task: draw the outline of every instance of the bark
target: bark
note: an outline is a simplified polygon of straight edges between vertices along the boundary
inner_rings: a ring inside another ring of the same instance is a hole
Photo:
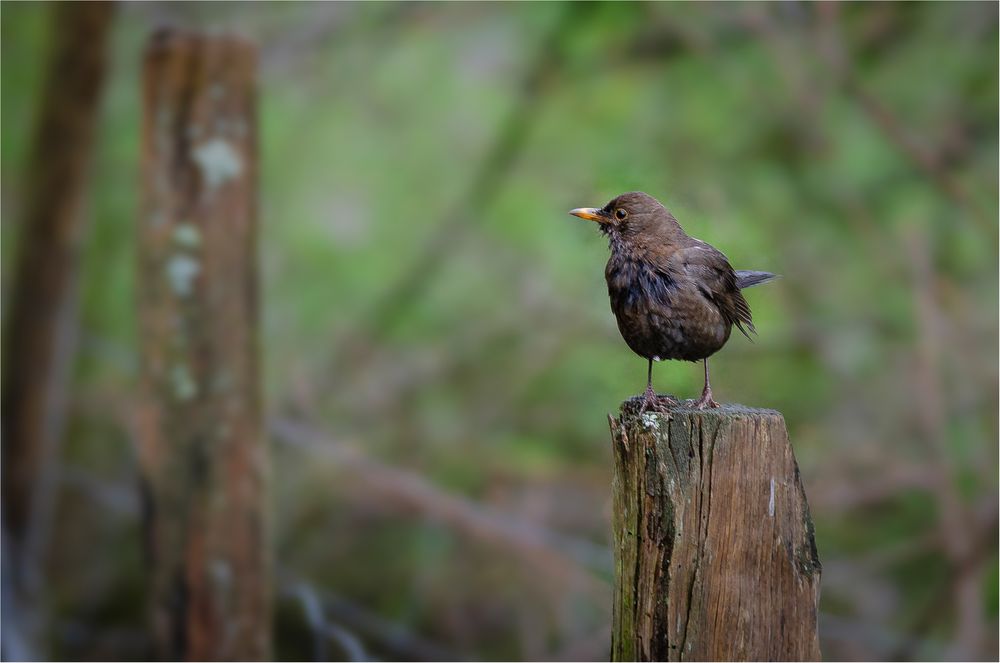
[[[782,417],[779,412],[731,406],[701,411],[678,407],[667,413],[637,413],[627,403],[618,419],[610,418],[615,461],[613,485],[615,577],[612,660],[819,660],[817,616],[821,570],[806,499]]]
[[[143,199],[139,221],[139,312],[143,399],[138,417],[147,542],[151,565],[153,630],[159,656],[168,659],[221,660],[262,660],[270,657],[270,600],[265,499],[267,456],[261,428],[258,366],[256,252],[256,54],[253,46],[237,38],[163,31],[153,36],[145,56],[143,86],[142,171]]]

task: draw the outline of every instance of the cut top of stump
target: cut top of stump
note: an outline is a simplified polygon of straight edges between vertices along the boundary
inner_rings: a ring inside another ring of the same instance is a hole
[[[633,398],[623,402],[620,407],[620,413],[622,420],[632,417],[643,416],[669,417],[674,414],[681,414],[688,415],[695,414],[726,418],[736,418],[750,416],[779,417],[783,418],[782,414],[777,410],[765,408],[752,408],[741,404],[731,403],[722,403],[720,407],[699,409],[695,408],[693,400],[681,401],[676,405],[666,407],[664,411],[648,411],[640,414],[641,399]]]

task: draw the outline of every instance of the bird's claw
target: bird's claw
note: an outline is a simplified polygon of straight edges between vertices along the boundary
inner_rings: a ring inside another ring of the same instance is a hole
[[[702,394],[701,398],[696,402],[694,403],[693,408],[700,410],[708,408],[717,408],[721,407],[719,403],[714,400],[711,389],[706,389]]]
[[[659,412],[667,412],[670,406],[676,406],[679,402],[671,396],[656,394],[651,388],[646,390],[641,400],[639,409],[639,413],[642,414],[648,411]]]

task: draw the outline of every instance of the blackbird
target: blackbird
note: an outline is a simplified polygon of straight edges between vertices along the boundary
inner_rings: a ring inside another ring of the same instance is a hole
[[[630,349],[648,361],[647,385],[639,411],[663,408],[665,404],[677,404],[673,398],[656,396],[652,386],[652,361],[672,359],[704,362],[705,383],[701,397],[694,405],[698,409],[720,406],[713,399],[709,378],[708,358],[725,345],[734,325],[748,338],[755,332],[750,309],[740,290],[772,280],[777,276],[764,271],[734,271],[726,256],[710,245],[686,234],[672,214],[658,201],[644,192],[628,192],[615,198],[602,208],[577,208],[569,214],[597,222],[601,231],[608,237],[611,254],[605,273],[611,305],[621,334]]]

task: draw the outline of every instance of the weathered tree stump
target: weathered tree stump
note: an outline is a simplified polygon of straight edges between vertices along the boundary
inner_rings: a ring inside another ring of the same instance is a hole
[[[610,417],[615,459],[613,484],[615,580],[613,615],[612,661],[820,660],[817,615],[821,571],[808,506],[781,413],[731,405],[699,411],[681,405],[666,413],[638,413],[633,402],[626,402],[618,419]]]
[[[143,397],[138,421],[152,592],[153,629],[159,657],[168,660],[265,660],[270,657],[269,562],[265,508],[266,444],[261,428],[257,330],[256,207],[256,48],[239,38],[164,31],[153,36],[145,55],[143,85],[142,179],[143,201],[139,223],[139,307]]]

